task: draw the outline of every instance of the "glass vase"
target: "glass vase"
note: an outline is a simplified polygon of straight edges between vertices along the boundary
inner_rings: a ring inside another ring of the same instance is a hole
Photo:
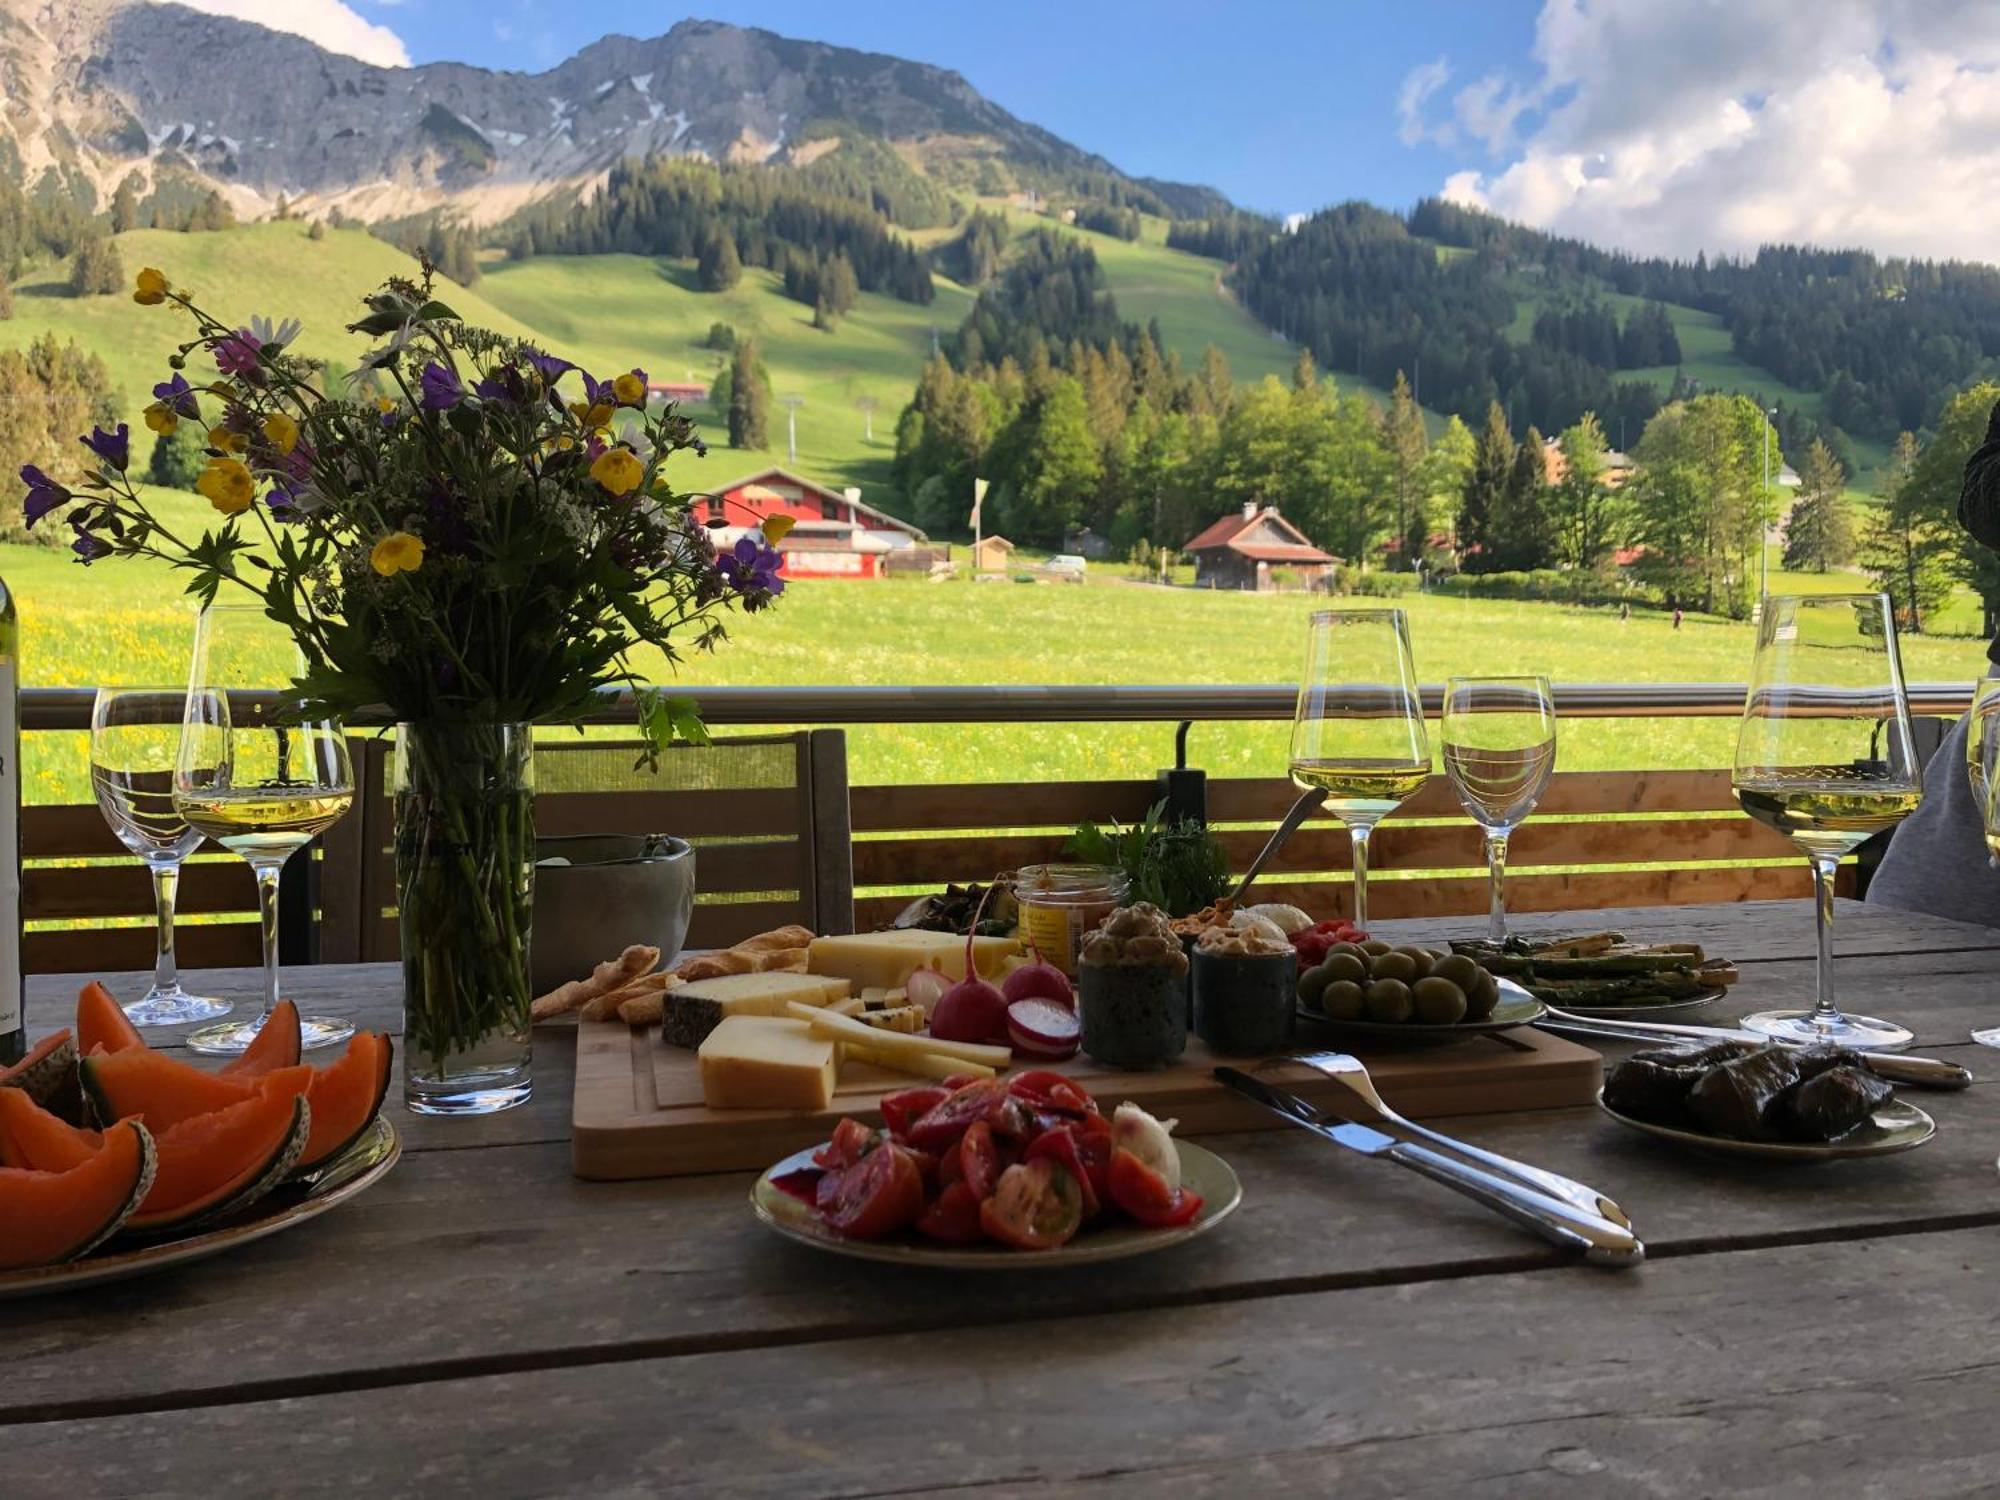
[[[483,1114],[514,1107],[530,1098],[530,946],[534,881],[534,787],[530,724],[400,723],[394,764],[395,860],[405,992],[405,1101],[413,1112],[444,1115]]]

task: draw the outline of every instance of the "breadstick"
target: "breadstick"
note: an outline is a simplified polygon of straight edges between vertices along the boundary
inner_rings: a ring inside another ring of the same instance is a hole
[[[578,1013],[585,1020],[604,1021],[618,1015],[623,1004],[643,995],[662,992],[679,986],[682,981],[671,973],[653,972],[641,976],[635,981],[593,998]]]
[[[656,966],[660,956],[659,948],[643,945],[627,946],[619,958],[600,962],[587,979],[572,981],[533,1001],[531,1007],[532,1021],[543,1021],[579,1008],[598,996],[620,989]]]

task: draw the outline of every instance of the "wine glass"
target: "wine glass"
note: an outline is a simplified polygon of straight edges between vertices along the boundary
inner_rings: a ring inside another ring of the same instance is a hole
[[[1354,886],[1352,919],[1355,927],[1367,928],[1367,845],[1374,826],[1423,785],[1431,770],[1430,753],[1411,656],[1406,617],[1401,609],[1353,610],[1319,610],[1311,616],[1305,670],[1299,690],[1290,749],[1290,778],[1304,790],[1323,792],[1323,802],[1347,828],[1351,837]]]
[[[1742,1026],[1782,1040],[1882,1050],[1908,1045],[1913,1034],[1895,1023],[1842,1014],[1835,1003],[1832,968],[1833,883],[1839,861],[1873,834],[1893,827],[1919,805],[1922,794],[1899,658],[1893,609],[1886,594],[1769,596],[1758,627],[1756,652],[1736,749],[1733,783],[1744,812],[1789,837],[1812,864],[1818,937],[1817,998],[1811,1011],[1773,1011],[1747,1017]]]
[[[1460,804],[1484,830],[1490,889],[1489,942],[1504,943],[1507,935],[1504,895],[1505,865],[1510,834],[1530,815],[1547,785],[1556,759],[1556,722],[1552,691],[1547,678],[1539,676],[1452,677],[1447,684],[1440,724],[1443,763]]]
[[[1968,712],[1966,750],[1968,779],[1982,814],[1983,833],[1991,864],[2000,869],[2000,806],[1996,806],[1992,791],[2000,777],[2000,699],[2000,677],[1980,680]],[[1970,1040],[1982,1045],[2000,1048],[2000,1026],[1972,1030]]]
[[[136,1026],[169,1026],[212,1020],[232,1010],[229,1002],[187,993],[179,980],[174,945],[175,904],[181,864],[202,842],[203,835],[191,829],[172,803],[172,779],[180,740],[184,692],[158,687],[100,687],[95,694],[90,731],[91,784],[101,813],[120,842],[147,865],[153,880],[156,907],[157,951],[154,982],[144,996],[122,1008]]]
[[[173,783],[173,804],[191,827],[245,858],[256,877],[261,911],[264,972],[264,1010],[254,1022],[223,1022],[191,1033],[185,1045],[197,1052],[230,1056],[246,1049],[279,998],[278,899],[280,871],[291,855],[344,814],[354,798],[354,777],[342,730],[333,720],[303,720],[288,693],[252,698],[249,691],[299,676],[303,664],[289,636],[255,606],[211,606],[200,615]],[[301,1042],[305,1048],[326,1047],[352,1036],[352,1024],[329,1017],[301,1018]]]

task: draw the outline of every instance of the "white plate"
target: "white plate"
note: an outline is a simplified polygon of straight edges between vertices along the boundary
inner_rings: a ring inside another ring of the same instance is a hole
[[[1202,1196],[1203,1208],[1187,1225],[1170,1228],[1147,1228],[1129,1224],[1085,1230],[1067,1244],[1049,1251],[1024,1251],[1000,1245],[949,1246],[907,1237],[878,1241],[853,1240],[826,1227],[811,1206],[772,1184],[773,1178],[811,1167],[814,1147],[795,1153],[767,1169],[750,1191],[751,1206],[759,1220],[785,1237],[821,1250],[858,1259],[904,1265],[980,1271],[1039,1270],[1107,1262],[1158,1251],[1209,1232],[1239,1206],[1242,1185],[1231,1167],[1218,1155],[1190,1142],[1178,1141],[1184,1187]]]
[[[62,1265],[0,1273],[0,1299],[59,1293],[133,1277],[204,1259],[272,1235],[316,1217],[357,1195],[385,1175],[400,1157],[400,1141],[390,1121],[378,1116],[369,1131],[338,1157],[310,1175],[276,1189],[256,1203],[246,1215],[181,1237],[139,1243],[116,1235],[105,1249]]]
[[[1837,1140],[1826,1142],[1759,1141],[1725,1136],[1651,1122],[1614,1110],[1604,1102],[1601,1091],[1597,1100],[1604,1113],[1629,1128],[1702,1151],[1757,1159],[1809,1163],[1893,1154],[1917,1148],[1930,1140],[1936,1133],[1936,1122],[1927,1112],[1897,1097],[1884,1104],[1864,1123]]]

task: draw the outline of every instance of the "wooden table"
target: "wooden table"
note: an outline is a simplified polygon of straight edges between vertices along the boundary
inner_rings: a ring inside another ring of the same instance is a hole
[[[1815,1169],[1776,1169],[1676,1155],[1583,1109],[1446,1122],[1463,1136],[1605,1186],[1632,1212],[1652,1256],[1635,1274],[1585,1269],[1430,1184],[1287,1131],[1213,1138],[1243,1176],[1245,1207],[1210,1239],[1113,1269],[972,1279],[899,1273],[813,1254],[760,1230],[746,1210],[747,1175],[587,1185],[567,1171],[572,1036],[539,1031],[533,1104],[487,1121],[437,1122],[395,1111],[408,1154],[382,1185],[317,1223],[197,1267],[69,1297],[0,1305],[0,1494],[15,1499],[109,1495],[899,1495],[957,1489],[1143,1495],[1963,1495],[2000,1485],[2000,1089],[1920,1096],[1941,1122],[1939,1138],[1915,1155]],[[1842,990],[1983,1075],[2000,1074],[2000,1058],[1965,1041],[1969,1026],[2000,1021],[2000,931],[1842,904]],[[1810,910],[1788,902],[1526,919],[1524,929],[1596,927],[1697,938],[1743,965],[1737,1009],[1805,1002],[1812,986]],[[395,1027],[396,973],[379,965],[295,971],[290,989],[304,1004]],[[35,981],[30,1028],[63,1024],[73,983]],[[1383,924],[1399,937],[1471,930],[1451,922]],[[202,974],[203,986],[248,996],[250,974]]]

